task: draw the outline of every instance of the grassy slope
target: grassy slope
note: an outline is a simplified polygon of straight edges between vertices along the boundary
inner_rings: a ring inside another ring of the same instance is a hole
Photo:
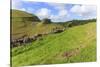
[[[15,39],[19,38],[24,35],[31,36],[33,36],[35,34],[48,32],[52,31],[53,28],[58,27],[63,29],[64,27],[62,25],[58,24],[42,24],[40,21],[38,24],[38,22],[34,25],[33,26],[31,22],[28,22],[27,27],[23,27],[24,23],[20,22],[16,22],[18,23],[12,25],[12,35],[13,33],[12,37]]]
[[[12,31],[11,35],[12,33],[12,38],[15,39],[22,37],[24,35],[31,36],[35,34],[46,32],[48,32],[52,30],[52,28],[58,27],[62,28],[64,27],[59,24],[43,24],[42,22],[38,21],[29,21],[25,19],[30,19],[30,17],[34,17],[34,19],[38,19],[38,17],[36,17],[36,16],[26,12],[17,10],[12,10],[12,16],[11,14],[12,19],[11,17],[12,23],[12,29],[11,27]],[[23,20],[24,18],[24,22]]]
[[[11,18],[12,22],[12,26],[11,30],[12,28],[12,33],[11,33],[13,38],[15,39],[20,37],[24,35],[27,35],[27,32],[33,28],[32,21],[26,21],[28,22],[25,21],[24,23],[23,19],[26,18],[31,17],[35,17],[35,16],[29,13],[23,11],[15,10],[10,10],[12,11]],[[23,26],[25,25],[25,22],[27,26]],[[34,21],[34,23],[35,23],[35,22]]]
[[[52,34],[44,37],[43,40],[33,42],[32,44],[31,42],[29,46],[27,43],[27,46],[17,47],[12,49],[12,64],[14,67],[23,65],[27,65],[42,64],[48,64],[61,63],[78,62],[83,62],[96,61],[96,24],[94,23],[88,23],[88,24],[77,26],[70,28],[62,33],[56,34]],[[62,56],[66,53],[68,53],[70,56],[71,57],[67,56]]]

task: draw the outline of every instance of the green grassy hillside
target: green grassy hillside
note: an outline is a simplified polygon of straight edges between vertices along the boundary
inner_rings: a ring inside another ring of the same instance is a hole
[[[96,60],[96,23],[88,23],[88,24],[76,26],[70,28],[61,33],[53,34],[51,34],[44,36],[42,40],[37,40],[31,43],[26,44],[26,46],[21,46],[13,48],[12,49],[12,66],[14,67],[28,65],[45,64],[51,64],[66,63],[83,62],[97,61]],[[36,29],[38,29],[38,26],[44,29],[45,30],[42,25],[43,24],[38,24]]]
[[[11,22],[12,20],[11,27],[12,32],[11,30],[12,39],[16,39],[20,38],[25,35],[28,37],[30,37],[34,35],[35,34],[49,32],[54,28],[56,27],[63,28],[63,26],[59,24],[45,24],[42,22],[40,20],[37,16],[34,15],[23,11],[17,10],[11,10]]]
[[[31,30],[36,23],[37,22],[41,21],[38,19],[39,18],[29,13],[23,11],[15,10],[11,10],[11,22],[12,20],[11,25],[12,29],[11,27],[12,30],[11,35],[12,33],[12,38],[15,39],[16,39],[24,35],[27,35],[27,33],[30,29],[31,32]]]

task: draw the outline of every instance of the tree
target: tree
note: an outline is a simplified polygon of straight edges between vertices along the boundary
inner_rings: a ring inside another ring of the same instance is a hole
[[[41,21],[45,24],[47,24],[51,23],[51,19],[46,18]]]

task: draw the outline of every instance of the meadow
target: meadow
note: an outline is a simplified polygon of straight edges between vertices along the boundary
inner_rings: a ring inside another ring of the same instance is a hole
[[[33,42],[28,43],[24,46],[19,46],[14,48],[13,47],[11,51],[12,55],[11,54],[12,61],[11,59],[12,63],[12,66],[14,67],[30,65],[37,65],[41,64],[39,65],[46,64],[57,64],[68,63],[85,62],[92,62],[96,61],[96,24],[95,22],[92,22],[82,25],[75,26],[68,28],[64,31],[60,33],[52,34],[50,34],[43,36],[41,40],[37,40]],[[44,31],[43,25],[41,28],[43,28]],[[39,28],[41,25],[40,23],[40,25]],[[46,28],[49,26],[45,27]],[[52,28],[47,28],[50,29]],[[38,29],[37,27],[36,29]]]

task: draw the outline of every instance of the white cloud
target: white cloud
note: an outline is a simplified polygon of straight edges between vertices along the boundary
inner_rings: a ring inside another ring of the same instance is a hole
[[[30,7],[23,7],[23,3],[27,1],[23,0],[12,0],[12,9],[15,9],[28,12],[31,13],[35,10],[34,9]]]
[[[12,0],[12,9],[15,9],[23,11],[28,11],[26,9],[22,7],[23,5],[22,4],[22,0]]]
[[[50,3],[46,2],[47,4],[55,8],[56,9],[65,9],[65,4],[63,3],[52,3],[54,2]],[[31,2],[36,2],[33,0],[24,0],[22,1]]]
[[[50,19],[52,19],[52,21],[57,21],[55,22],[59,21],[57,22],[67,21],[68,15],[69,17],[68,11],[63,9],[62,11],[61,9],[57,15],[52,15],[51,14]]]
[[[23,6],[25,2],[30,2],[27,0],[12,0],[11,4],[12,2],[12,9],[19,9],[23,8]],[[37,3],[33,1],[32,1],[32,3]]]
[[[47,4],[55,8],[55,9],[62,10],[60,9],[65,9],[66,7],[66,5],[62,3],[49,3]]]
[[[51,10],[50,10],[46,8],[42,8],[38,10],[37,10],[36,14],[40,19],[49,18],[50,16]]]
[[[60,10],[58,15],[60,16],[64,16],[68,15],[68,11],[66,10]]]
[[[68,14],[67,10],[63,10],[59,11],[60,12],[56,15],[51,15],[52,20],[53,19],[62,18],[68,15]]]
[[[65,9],[59,11],[58,14],[55,15],[51,13],[51,10],[46,8],[42,8],[36,11],[38,12],[34,13],[41,19],[47,18],[51,19],[51,20],[56,22],[59,21],[59,22],[62,21],[66,21],[67,18],[68,16],[69,15],[67,10],[63,10]],[[65,17],[66,19],[64,19]]]
[[[49,3],[47,4],[51,6],[55,9],[59,11],[56,11],[59,13],[55,15],[51,15],[50,18],[51,19],[53,19],[51,20],[56,22],[59,21],[59,22],[62,21],[60,22],[65,21],[67,21],[68,16],[69,16],[67,8],[66,10],[66,5],[62,3]]]
[[[72,7],[70,11],[74,13],[77,13],[82,12],[80,11],[81,7],[80,5],[76,5]]]
[[[32,13],[35,11],[33,8],[29,7],[25,10],[27,10],[27,12]]]
[[[57,20],[62,21],[64,21],[64,18],[68,17],[68,11],[66,9],[65,4],[57,3],[46,3],[51,6],[55,9],[58,10],[56,15],[52,14],[50,9],[46,8],[43,8],[36,10],[35,16],[36,14],[40,19],[49,18],[54,21],[59,21]],[[24,7],[23,9],[23,2],[26,2],[28,0],[12,0],[12,8],[15,9],[16,9],[29,12],[29,13],[33,13],[34,11],[34,9],[30,7]],[[33,2],[31,3],[37,3],[35,2],[31,1]]]
[[[91,6],[87,5],[74,5],[70,10],[70,12],[74,13],[80,16],[84,17],[88,19],[89,18],[95,18],[96,16],[96,6],[92,6],[91,4]]]

